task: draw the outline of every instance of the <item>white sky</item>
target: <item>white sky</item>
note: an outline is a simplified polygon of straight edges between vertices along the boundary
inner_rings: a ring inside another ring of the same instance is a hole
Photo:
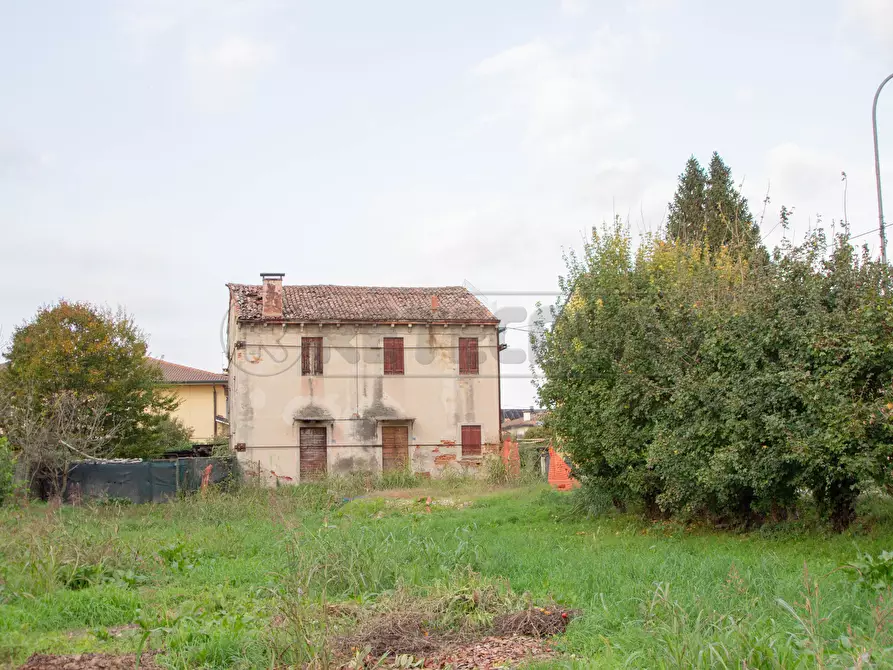
[[[843,218],[842,170],[848,174],[848,217],[854,234],[877,228],[870,109],[875,87],[893,68],[893,0],[754,0],[744,3],[691,0],[393,1],[181,0],[66,2],[0,0],[0,240],[0,326],[4,339],[40,305],[64,298],[125,306],[149,334],[153,356],[216,371],[223,364],[219,332],[227,303],[226,282],[256,282],[261,271],[286,272],[286,282],[391,285],[469,284],[486,291],[529,291],[531,296],[490,296],[491,305],[530,307],[540,293],[548,303],[563,267],[562,249],[579,247],[587,229],[620,213],[634,232],[659,229],[678,174],[692,152],[705,163],[714,149],[726,159],[758,215],[771,182],[764,234],[774,227],[781,204],[795,208],[794,232],[801,234],[821,216],[826,223]],[[893,212],[893,83],[880,100],[879,120],[889,212]],[[510,379],[503,386],[504,407],[533,404],[530,380]],[[509,330],[509,344],[524,347],[525,333]],[[503,367],[506,374],[525,375],[524,363]],[[863,238],[876,250],[876,234]]]

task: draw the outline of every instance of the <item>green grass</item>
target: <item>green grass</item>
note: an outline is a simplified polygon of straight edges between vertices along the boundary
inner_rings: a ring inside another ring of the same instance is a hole
[[[891,608],[860,588],[841,566],[862,553],[893,549],[893,509],[887,499],[865,502],[861,521],[847,534],[835,535],[812,523],[800,522],[744,533],[718,532],[620,515],[579,518],[570,496],[536,486],[482,491],[482,484],[457,481],[439,483],[404,478],[384,484],[406,488],[425,486],[401,499],[357,497],[370,484],[357,478],[350,481],[272,490],[251,489],[147,506],[102,505],[55,509],[39,504],[0,510],[0,663],[15,666],[34,652],[135,651],[144,637],[148,646],[165,651],[156,661],[171,667],[266,667],[301,657],[271,622],[284,615],[312,632],[301,645],[322,644],[312,631],[332,625],[297,601],[310,595],[369,609],[391,601],[400,593],[458,589],[469,579],[507,580],[517,597],[557,602],[584,611],[557,643],[565,655],[552,664],[567,667],[805,667],[893,667],[893,637],[884,618]],[[417,497],[433,496],[430,514]]]

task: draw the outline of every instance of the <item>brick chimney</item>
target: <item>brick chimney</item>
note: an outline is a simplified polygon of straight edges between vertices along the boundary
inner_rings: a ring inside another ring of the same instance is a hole
[[[261,276],[263,282],[262,293],[262,318],[281,319],[283,315],[283,281],[284,273],[262,273]]]

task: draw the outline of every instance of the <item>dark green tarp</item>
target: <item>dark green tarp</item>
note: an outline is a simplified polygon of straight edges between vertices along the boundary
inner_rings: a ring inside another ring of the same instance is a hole
[[[199,490],[204,470],[208,465],[212,466],[210,477],[210,484],[218,484],[229,480],[234,475],[233,464],[232,460],[204,457],[197,457],[193,458],[182,458],[177,460],[178,476],[180,490],[190,491]]]
[[[102,463],[84,462],[76,463],[70,468],[65,493],[65,499],[115,498],[127,499],[135,503],[163,502],[175,496],[180,491],[199,491],[205,467],[211,466],[209,482],[213,484],[230,481],[236,475],[234,461],[227,459],[203,458],[183,458],[174,460],[156,460],[127,463]]]

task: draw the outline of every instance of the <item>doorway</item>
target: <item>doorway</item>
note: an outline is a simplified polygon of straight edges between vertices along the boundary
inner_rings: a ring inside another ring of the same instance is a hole
[[[310,481],[324,477],[327,471],[327,436],[325,427],[315,428],[300,428],[299,444],[300,448],[300,481]]]
[[[408,426],[382,426],[382,468],[384,471],[405,469],[408,465],[409,461],[408,436]]]

